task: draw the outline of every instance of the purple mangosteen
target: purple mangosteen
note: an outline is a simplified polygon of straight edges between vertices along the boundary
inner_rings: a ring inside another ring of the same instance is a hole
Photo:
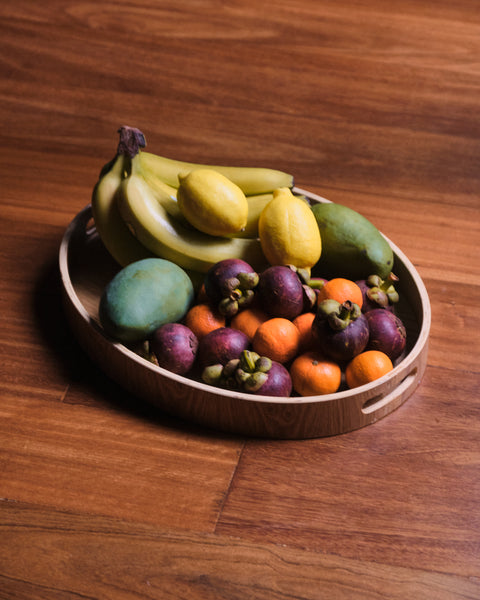
[[[218,364],[224,365],[231,360],[239,357],[244,350],[249,349],[250,341],[246,334],[239,330],[228,327],[221,327],[208,333],[200,339],[197,355],[197,360],[201,368],[211,365]]]
[[[369,311],[365,314],[369,328],[369,341],[366,349],[371,350],[378,350],[383,352],[389,356],[392,361],[398,358],[402,353],[406,346],[406,339],[407,335],[405,326],[398,316],[381,308],[377,308]]]
[[[315,342],[320,350],[327,356],[339,362],[350,360],[365,349],[369,338],[369,329],[367,319],[357,304],[347,301],[342,304],[332,299],[327,299],[319,303],[316,315],[312,325],[312,332]]]
[[[169,323],[161,326],[154,333],[150,342],[150,348],[157,360],[159,366],[177,374],[187,374],[191,369],[195,361],[199,343],[197,337],[189,328],[182,324],[178,323]]]
[[[231,317],[235,315],[239,309],[248,306],[253,300],[255,292],[254,291],[260,278],[251,265],[240,259],[226,259],[216,263],[208,270],[204,281],[205,293],[210,304],[216,308],[223,316]]]
[[[202,376],[203,381],[209,384],[228,389],[233,389],[251,394],[281,397],[289,397],[292,392],[292,381],[289,371],[280,363],[261,356],[254,352],[246,350],[241,353],[239,358],[233,359],[224,365],[218,364],[213,364],[203,369]]]
[[[280,317],[292,319],[299,315],[304,310],[305,296],[304,284],[296,270],[287,266],[271,266],[260,273],[259,281],[256,290],[256,294],[260,304],[265,312],[274,317]]]

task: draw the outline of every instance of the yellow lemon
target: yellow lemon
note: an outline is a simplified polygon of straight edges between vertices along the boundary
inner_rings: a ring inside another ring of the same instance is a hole
[[[179,176],[179,186],[177,194],[178,205],[185,218],[197,229],[205,233],[215,236],[227,236],[239,232],[246,226],[248,214],[248,203],[245,195],[239,187],[225,176],[211,169],[201,168]]]
[[[289,188],[279,188],[273,191],[273,198],[262,211],[259,220],[259,236],[263,252],[270,265],[293,265],[299,268],[312,268],[319,259],[321,254],[321,240],[319,228],[312,210],[305,200],[295,196]]]

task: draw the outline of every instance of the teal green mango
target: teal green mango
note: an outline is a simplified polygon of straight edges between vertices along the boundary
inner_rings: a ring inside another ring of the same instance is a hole
[[[163,324],[180,321],[193,303],[194,295],[192,281],[184,270],[172,262],[158,258],[147,258],[130,264],[117,273],[104,289],[99,306],[99,316],[102,326],[109,335],[119,341],[126,343],[140,342],[150,338],[154,331]]]

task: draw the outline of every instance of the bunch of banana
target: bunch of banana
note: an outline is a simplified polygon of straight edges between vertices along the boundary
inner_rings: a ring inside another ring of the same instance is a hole
[[[227,258],[241,258],[257,269],[261,269],[266,263],[258,237],[258,217],[264,206],[271,200],[273,188],[294,186],[292,176],[284,172],[257,167],[222,167],[202,165],[169,159],[142,151],[146,139],[138,129],[123,126],[119,131],[120,139],[116,157],[104,167],[92,195],[92,212],[98,233],[108,251],[119,264],[123,266],[145,257],[156,256],[170,260],[188,271],[204,274],[214,263]],[[219,171],[233,181],[246,193],[249,204],[249,220],[244,231],[236,237],[215,237],[196,230],[184,218],[177,204],[176,195],[179,183],[178,175],[200,167],[205,167]]]
[[[122,267],[141,259],[153,256],[136,238],[130,231],[121,216],[117,204],[117,198],[125,173],[125,165],[127,158],[122,154],[117,154],[115,158],[105,165],[93,190],[91,202],[92,214],[99,237],[110,254]]]

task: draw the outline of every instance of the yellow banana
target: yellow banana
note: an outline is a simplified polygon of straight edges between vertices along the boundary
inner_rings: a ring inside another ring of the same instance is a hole
[[[142,173],[142,164],[138,153],[131,161],[131,170],[121,185],[117,201],[120,214],[134,236],[146,247],[157,256],[170,260],[185,269],[205,273],[212,265],[221,260],[229,258],[239,258],[244,260],[257,270],[263,268],[266,264],[259,240],[254,239],[214,237],[185,226],[169,214],[164,205],[171,198],[165,190],[161,192],[159,187],[154,188],[148,184]]]
[[[258,195],[272,192],[275,188],[287,187],[292,188],[294,184],[293,176],[285,172],[273,169],[261,167],[250,167],[228,166],[209,165],[186,162],[167,158],[145,151],[140,151],[140,159],[143,170],[153,172],[157,177],[170,186],[178,188],[179,184],[178,177],[179,173],[185,173],[198,168],[208,168],[218,171],[227,177],[241,188],[245,195]]]
[[[247,237],[258,238],[258,224],[260,215],[263,209],[273,198],[273,193],[265,193],[265,194],[246,196],[248,205],[248,214],[246,228],[235,236],[239,237]]]
[[[158,200],[162,205],[171,217],[175,219],[186,227],[192,227],[182,213],[177,202],[177,189],[167,184],[148,169],[144,169],[142,164],[142,175],[155,194]]]
[[[92,214],[98,234],[107,250],[116,261],[123,267],[130,263],[143,258],[151,257],[153,254],[144,247],[130,232],[120,215],[115,199],[123,179],[125,158],[122,154],[118,155],[103,168],[98,181],[93,189],[91,201]]]

